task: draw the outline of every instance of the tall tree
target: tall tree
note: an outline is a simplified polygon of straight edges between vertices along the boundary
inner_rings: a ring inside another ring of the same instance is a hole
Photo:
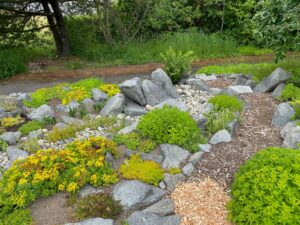
[[[25,34],[32,34],[37,31],[48,28],[52,33],[56,46],[59,56],[65,56],[70,54],[70,46],[68,34],[67,30],[65,26],[64,18],[61,5],[63,3],[58,0],[0,0],[0,35],[4,38],[9,38],[12,40],[16,40],[21,36]],[[41,18],[47,18],[47,23],[45,24],[41,23]]]

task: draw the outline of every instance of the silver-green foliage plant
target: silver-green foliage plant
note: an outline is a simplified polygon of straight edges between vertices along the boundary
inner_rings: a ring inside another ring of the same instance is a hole
[[[191,69],[192,63],[195,59],[193,51],[181,52],[183,51],[177,51],[170,47],[166,52],[165,54],[161,54],[162,57],[165,64],[165,68],[166,72],[169,76],[171,79],[173,83],[177,83],[181,80],[184,75],[189,73]]]

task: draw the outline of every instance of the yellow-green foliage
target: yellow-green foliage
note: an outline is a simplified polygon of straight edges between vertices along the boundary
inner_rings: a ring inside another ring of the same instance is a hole
[[[18,147],[21,149],[26,151],[30,153],[35,153],[38,149],[39,151],[40,147],[38,143],[38,139],[36,138],[31,138],[21,142]]]
[[[279,96],[279,100],[286,101],[292,101],[298,99],[300,100],[300,88],[291,83],[289,84],[287,84],[283,90],[280,97]]]
[[[170,170],[169,168],[167,172],[173,175],[180,174],[182,172],[180,168],[170,168]]]
[[[13,98],[9,98],[6,96],[1,96],[0,94],[0,104],[1,108],[2,108],[6,111],[13,111],[17,109],[17,103]]]
[[[291,104],[295,111],[295,117],[294,115],[295,119],[300,119],[300,100],[296,100],[293,102],[291,102]]]
[[[2,128],[7,128],[15,126],[19,124],[24,123],[24,119],[19,115],[15,117],[7,117],[0,119],[0,126],[4,127]]]
[[[55,150],[51,149],[38,151],[34,154],[25,159],[15,161],[11,168],[4,172],[3,177],[0,181],[0,215],[12,213],[13,210],[25,207],[39,197],[47,197],[59,191],[64,191],[72,193],[76,192],[86,184],[90,184],[96,187],[106,185],[110,185],[118,181],[116,173],[113,170],[105,161],[105,154],[109,152],[116,155],[116,143],[102,137],[93,137],[84,141],[76,141],[68,145],[62,150]]]
[[[115,84],[103,84],[100,86],[100,90],[101,90],[107,94],[107,95],[111,97],[112,96],[119,93],[120,91],[119,87]]]
[[[120,170],[120,171],[122,178],[135,180],[136,179],[144,182],[149,184],[158,185],[160,181],[164,178],[164,171],[163,171],[158,163],[151,161],[147,161],[143,160],[137,153],[137,155],[133,155],[129,160],[125,160],[123,164],[121,165]]]
[[[62,104],[66,105],[70,103],[70,102],[74,100],[75,101],[81,102],[82,101],[86,98],[87,98],[91,97],[91,93],[87,91],[87,90],[82,87],[77,87],[72,89],[63,97],[62,102]]]
[[[73,125],[69,125],[61,129],[56,127],[47,135],[46,140],[49,142],[56,142],[60,140],[64,140],[69,138],[73,138],[76,137],[76,131],[77,131],[75,126]]]
[[[22,125],[18,130],[19,131],[24,135],[27,135],[28,134],[32,131],[39,130],[37,129],[42,129],[44,127],[43,123],[39,121],[34,120],[29,122],[28,122]]]
[[[3,225],[33,225],[33,223],[30,211],[29,209],[18,209],[13,212],[13,213],[2,215],[0,213],[0,224]]]
[[[209,99],[209,103],[212,103],[214,106],[214,110],[216,111],[229,110],[232,112],[239,112],[242,110],[243,106],[243,102],[242,102],[235,96],[221,95],[217,95],[219,96],[215,96]]]

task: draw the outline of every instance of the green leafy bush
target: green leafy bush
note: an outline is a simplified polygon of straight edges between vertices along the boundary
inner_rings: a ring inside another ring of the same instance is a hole
[[[217,95],[219,96],[215,96],[209,99],[209,103],[212,103],[214,106],[214,110],[217,111],[221,111],[226,109],[232,112],[239,112],[241,111],[243,107],[243,103],[235,96],[221,95]]]
[[[300,99],[300,88],[291,83],[289,84],[287,84],[283,90],[280,97],[279,98],[280,100],[285,101],[292,101],[298,99]]]
[[[47,137],[46,135],[46,140],[49,142],[56,142],[60,140],[64,140],[70,138],[75,138],[76,136],[76,130],[75,126],[71,125],[69,125],[61,129],[55,127],[50,133],[49,132]]]
[[[178,145],[192,152],[197,151],[199,143],[203,143],[205,141],[200,132],[195,121],[187,112],[183,112],[176,108],[165,106],[161,109],[156,109],[148,113],[142,117],[140,122],[138,128],[142,135],[149,138],[153,140],[159,144],[165,143],[174,144]]]
[[[144,138],[141,137],[141,135],[135,132],[131,132],[133,133],[115,135],[113,139],[118,145],[124,144],[128,149],[134,150],[138,150],[142,152],[148,152],[152,150],[156,147],[156,143],[150,139]]]
[[[164,172],[163,170],[158,163],[151,161],[147,161],[143,160],[138,154],[136,155],[131,156],[129,160],[124,161],[120,168],[120,171],[122,178],[135,180],[136,179],[144,182],[149,184],[158,185],[160,181],[164,178]]]
[[[234,112],[231,111],[227,109],[225,109],[218,112],[217,112],[214,111],[210,113],[205,115],[206,119],[207,119],[206,126],[206,130],[209,134],[213,134],[220,130],[226,129],[229,122],[230,122],[237,117]]]
[[[30,211],[29,209],[17,209],[11,213],[3,215],[0,214],[0,224],[3,225],[32,225],[33,223]]]
[[[300,193],[300,152],[297,150],[273,147],[271,147],[257,153],[241,167],[236,176],[233,184],[231,188],[231,200],[228,206],[230,211],[229,218],[234,224],[257,224],[261,225],[282,224],[287,224],[292,225],[299,224],[300,218],[300,209],[299,205]]]
[[[6,151],[6,150],[8,146],[8,145],[4,140],[0,139],[0,151]]]
[[[293,102],[291,102],[292,107],[294,108],[295,112],[294,118],[296,119],[300,119],[300,100],[296,99],[298,100],[296,100]]]
[[[75,213],[78,218],[78,219],[82,220],[84,219],[100,217],[105,219],[110,218],[114,219],[122,212],[122,208],[119,202],[116,202],[109,194],[105,193],[101,193],[97,194],[89,195],[85,197],[78,200],[75,205],[76,210]]]
[[[39,130],[37,129],[42,129],[44,127],[43,123],[39,121],[34,120],[29,122],[28,122],[22,125],[18,130],[19,131],[23,134],[21,135],[26,135],[30,133],[32,131]]]
[[[166,53],[161,55],[165,64],[165,68],[166,72],[171,79],[173,83],[177,83],[182,79],[183,75],[184,75],[190,71],[192,64],[195,58],[194,57],[194,52],[190,51],[184,53],[181,51],[176,51],[172,48],[170,47]]]
[[[295,85],[295,86],[300,88],[300,74],[298,74],[294,73],[294,75],[293,73],[290,79],[289,78],[289,83],[291,83]]]

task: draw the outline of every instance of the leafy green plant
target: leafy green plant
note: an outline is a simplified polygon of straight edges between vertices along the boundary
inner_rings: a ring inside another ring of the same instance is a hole
[[[299,201],[300,191],[300,154],[299,150],[271,147],[257,153],[240,168],[231,187],[231,200],[228,205],[229,209],[229,219],[235,224],[258,224],[262,225],[277,224],[288,224],[293,225],[299,223],[300,215]]]
[[[300,88],[300,74],[298,74],[294,73],[294,75],[293,73],[289,80],[289,83],[291,83],[295,85],[296,87]]]
[[[105,106],[106,102],[105,100],[104,102],[96,103],[93,105],[94,110],[98,112],[100,112],[101,109]]]
[[[21,141],[18,146],[21,149],[33,154],[34,153],[38,150],[40,149],[40,147],[38,143],[38,139],[36,138],[30,138],[24,141]]]
[[[280,97],[279,98],[280,100],[285,101],[292,101],[298,99],[300,99],[300,88],[291,83],[289,84],[287,84],[283,90]]]
[[[184,75],[190,71],[193,62],[195,58],[193,55],[195,54],[191,51],[189,51],[184,53],[181,51],[176,51],[172,48],[170,47],[165,54],[161,54],[162,57],[165,64],[165,68],[166,72],[171,79],[173,83],[177,83],[181,80]]]
[[[298,99],[293,102],[291,102],[291,104],[295,111],[295,116],[294,114],[295,119],[300,119],[300,99]]]
[[[97,194],[89,195],[83,198],[77,200],[75,204],[76,211],[75,212],[76,217],[81,220],[91,218],[101,217],[102,218],[110,218],[114,219],[122,212],[122,208],[119,202],[116,202],[109,194],[105,193],[99,193]]]
[[[21,135],[26,135],[30,133],[32,131],[39,130],[37,129],[42,129],[44,127],[43,123],[39,121],[33,120],[34,121],[30,121],[22,125],[18,130],[19,131],[23,134]]]
[[[73,125],[69,125],[61,129],[55,127],[52,131],[48,133],[47,137],[46,135],[46,140],[49,142],[56,142],[60,140],[64,140],[70,138],[75,138],[76,136],[76,127]]]
[[[44,117],[42,121],[43,125],[46,126],[50,126],[55,125],[56,121],[56,119],[54,118],[48,117]]]
[[[8,146],[8,145],[4,140],[0,139],[0,151],[6,151],[6,150]]]
[[[122,178],[127,179],[139,180],[149,184],[158,185],[160,181],[164,178],[164,171],[163,171],[158,163],[151,161],[146,161],[142,159],[141,158],[139,154],[131,156],[129,160],[125,160],[123,164],[121,165],[120,170],[120,171]]]
[[[156,147],[156,143],[155,142],[151,140],[146,138],[142,138],[140,134],[135,132],[131,132],[133,133],[115,135],[113,138],[114,141],[119,145],[123,144],[129,149],[134,150],[138,150],[142,152],[148,152],[152,150]]]
[[[170,169],[169,168],[167,172],[169,172],[167,173],[174,175],[179,174],[183,171],[179,168],[171,168]]]
[[[193,119],[187,112],[183,112],[174,107],[165,106],[161,109],[156,109],[151,111],[142,117],[139,124],[137,129],[141,132],[142,136],[148,137],[153,140],[157,143],[160,144],[164,143],[175,144],[187,149],[192,152],[197,151],[199,143],[204,143],[205,141],[198,128],[196,123]]]
[[[209,103],[212,103],[214,106],[214,110],[217,111],[221,111],[226,109],[232,112],[239,112],[241,111],[243,107],[243,103],[235,96],[221,95],[217,95],[219,96],[215,96],[209,99]]]
[[[30,211],[29,209],[17,209],[11,213],[7,214],[4,215],[0,214],[0,224],[3,225],[32,225],[33,223],[33,222]]]
[[[223,109],[223,110],[215,112],[215,111],[205,115],[206,119],[207,119],[206,126],[206,130],[209,134],[213,134],[220,130],[226,129],[229,122],[230,122],[234,119],[237,118],[236,114],[228,109]]]
[[[81,119],[87,116],[88,114],[88,113],[84,106],[81,104],[79,108],[79,116]]]

